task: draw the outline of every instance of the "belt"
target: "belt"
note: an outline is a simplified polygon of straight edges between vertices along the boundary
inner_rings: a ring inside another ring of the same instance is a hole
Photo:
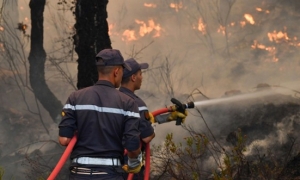
[[[121,163],[119,159],[117,158],[102,158],[86,157],[78,157],[80,158],[75,158],[71,161],[74,163],[82,164],[93,165],[100,165],[117,166],[121,166]]]
[[[92,175],[109,174],[106,172],[95,171],[89,168],[74,167],[71,171],[72,173],[77,174]]]

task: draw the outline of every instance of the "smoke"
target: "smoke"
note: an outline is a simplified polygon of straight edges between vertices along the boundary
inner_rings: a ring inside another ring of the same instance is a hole
[[[150,42],[155,41],[137,57],[139,61],[151,63],[153,70],[164,63],[166,56],[173,67],[172,76],[177,93],[190,93],[193,88],[202,86],[204,93],[214,96],[219,96],[227,90],[236,89],[246,90],[255,86],[260,83],[280,84],[292,80],[298,81],[298,71],[297,50],[291,53],[285,48],[297,48],[298,44],[292,47],[293,38],[299,36],[294,21],[288,20],[292,15],[297,16],[297,12],[284,13],[291,8],[282,4],[276,4],[272,1],[253,1],[249,2],[241,1],[168,1],[164,2],[152,1],[155,7],[147,7],[143,4],[151,2],[133,2],[123,1],[119,3],[110,2],[108,6],[108,22],[115,25],[111,31],[112,46],[121,49],[125,55],[132,56],[132,48],[140,49]],[[144,27],[134,21],[137,20],[145,22],[149,30],[150,25],[146,23],[151,19],[161,28],[159,37],[154,37],[156,30],[150,31],[141,37],[138,32]],[[133,31],[137,40],[130,41],[122,40],[122,34],[127,30]],[[280,33],[287,33],[289,40],[279,39],[280,34],[275,36],[280,40],[270,40],[271,33]],[[254,20],[253,24],[245,18],[245,14],[251,15]],[[148,86],[144,84],[143,89],[151,89],[152,84]],[[204,25],[201,30],[199,18]],[[120,16],[117,12],[122,12],[124,16]],[[255,42],[262,46],[255,47]],[[178,5],[173,9],[171,4]],[[156,80],[160,74],[156,72]]]
[[[188,95],[196,88],[210,98],[217,98],[223,96],[226,91],[233,90],[239,90],[247,93],[261,83],[267,83],[271,85],[281,85],[291,89],[299,89],[299,70],[298,51],[293,49],[298,49],[299,26],[295,24],[295,18],[300,15],[289,5],[283,2],[277,3],[271,0],[265,1],[208,1],[150,1],[120,1],[116,3],[112,0],[108,5],[108,22],[115,25],[111,30],[112,46],[121,50],[125,56],[133,56],[135,52],[153,41],[153,43],[136,56],[139,62],[149,62],[150,70],[145,72],[142,90],[137,92],[146,102],[150,110],[155,110],[171,104],[170,99],[172,95],[183,101],[187,100]],[[232,125],[232,121],[226,118],[226,114],[213,115],[209,112],[204,115],[214,126],[210,126],[216,135],[220,135],[225,126],[233,129],[239,125]],[[170,123],[156,126],[156,137],[153,143],[161,143],[167,132],[175,132],[173,136],[181,139],[184,134],[181,128]],[[139,33],[142,26],[134,21],[137,20],[145,22],[147,27],[151,27],[147,22],[151,19],[161,28],[159,37],[154,37],[155,29],[141,37]],[[166,77],[165,64],[167,58],[171,68],[170,83],[173,88],[174,94],[170,95],[167,87],[164,87]],[[186,122],[205,130],[205,125],[199,118],[193,116],[193,110],[189,110],[190,114]],[[125,30],[130,30],[135,33],[136,41],[122,40]],[[153,4],[146,8],[145,4]]]
[[[157,1],[110,0],[107,8],[112,48],[120,49],[125,58],[134,57],[140,62],[146,62],[150,64],[150,68],[143,73],[143,80],[142,89],[136,92],[146,103],[151,111],[170,105],[171,96],[185,102],[194,90],[197,89],[210,98],[217,99],[223,96],[226,91],[235,90],[232,92],[251,92],[258,84],[263,83],[284,87],[288,91],[279,93],[287,94],[294,90],[299,90],[300,63],[298,59],[299,55],[299,26],[296,22],[299,18],[298,6],[291,5],[290,1],[260,0],[245,1],[241,0],[214,0],[192,1],[188,0],[178,1]],[[207,125],[214,135],[225,141],[227,134],[241,126],[247,131],[246,125],[250,122],[244,122],[242,116],[239,121],[233,121],[229,107],[222,107],[222,111],[217,111],[217,105],[201,109],[206,124],[195,109],[189,110],[189,115],[186,120],[186,125],[194,127],[203,132],[207,132]],[[58,40],[66,37],[75,22],[71,12],[62,14],[57,9],[54,2],[49,1],[45,10],[45,48],[50,58],[66,53],[66,51],[56,51]],[[275,123],[267,136],[261,135],[264,130],[260,124],[256,125],[257,130],[251,134],[254,140],[248,145],[247,155],[252,155],[258,147],[262,150],[267,147],[287,143],[289,136],[294,133],[293,123],[298,123],[299,119],[295,116],[294,121],[290,121],[290,117]],[[65,102],[67,97],[74,89],[59,78],[53,67],[48,63],[46,69],[47,83],[61,101]],[[167,133],[173,132],[175,139],[181,140],[189,134],[173,122],[155,126],[156,137],[152,143],[157,144],[162,143]],[[0,87],[1,93],[1,103],[8,104],[23,110],[27,108],[15,100],[23,98],[16,95],[15,85],[5,85]],[[15,131],[24,130],[25,135],[19,134],[15,137],[23,136],[21,146],[25,145],[33,139],[45,140],[50,139],[57,141],[57,126],[48,122],[50,127],[50,135],[37,135],[33,137],[23,128]],[[1,130],[5,136],[1,136],[0,146],[2,150],[2,155],[14,151],[15,146],[3,147],[4,138],[13,134],[4,129],[6,115],[1,113]],[[20,10],[19,20],[30,25],[30,20],[23,18],[30,17],[28,8],[29,0],[18,5],[24,8]],[[257,102],[239,101],[236,105],[237,111],[244,112]],[[64,67],[71,77],[76,77],[77,67],[75,60]],[[203,100],[203,96],[194,94],[195,100]],[[66,43],[64,47],[72,49],[72,45]],[[50,121],[43,109],[45,121]],[[1,79],[9,73],[0,74]],[[212,158],[206,161],[213,163]],[[8,80],[12,80],[12,75]],[[43,152],[47,152],[47,147]],[[25,115],[28,119],[32,118]]]

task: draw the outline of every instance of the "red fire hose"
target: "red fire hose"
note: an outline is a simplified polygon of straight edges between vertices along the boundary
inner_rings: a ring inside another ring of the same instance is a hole
[[[150,174],[150,143],[147,143],[145,149],[145,165],[144,180],[149,180]],[[169,109],[167,108],[164,108],[157,110],[153,112],[152,113],[152,114],[154,117],[161,114],[169,112]],[[127,179],[130,180],[134,179],[133,178],[133,175],[134,174],[130,173]]]
[[[53,171],[52,172],[49,176],[47,180],[54,180],[65,163],[73,148],[77,140],[77,136],[75,135],[71,140],[64,152],[57,164]],[[150,145],[148,142],[145,147],[145,167],[144,180],[149,180],[150,172]],[[168,108],[163,108],[152,112],[152,113],[154,117],[160,114],[166,113],[170,111],[169,110]],[[130,180],[132,179],[134,174],[132,173],[131,172],[128,176],[128,180]]]
[[[57,175],[65,163],[73,148],[77,140],[77,136],[75,134],[71,140],[68,145],[60,159],[56,166],[50,175],[47,180],[54,180]]]

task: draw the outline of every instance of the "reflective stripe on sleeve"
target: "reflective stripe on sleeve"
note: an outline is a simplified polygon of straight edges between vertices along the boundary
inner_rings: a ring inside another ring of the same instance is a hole
[[[125,111],[122,109],[114,108],[104,107],[100,107],[93,105],[76,105],[74,106],[70,104],[66,104],[63,108],[63,109],[80,110],[93,110],[95,111],[107,113],[122,114],[126,116],[130,116],[140,118],[140,115],[141,114],[130,111]]]
[[[140,106],[142,107],[138,107],[139,111],[142,111],[147,110],[149,109],[145,106]]]
[[[69,104],[65,104],[63,108],[64,109],[68,109],[75,110],[75,107]]]

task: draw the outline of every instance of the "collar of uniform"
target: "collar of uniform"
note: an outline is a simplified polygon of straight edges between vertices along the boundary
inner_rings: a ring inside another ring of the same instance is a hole
[[[133,92],[127,88],[123,87],[120,87],[119,90],[120,91],[125,93],[129,95],[134,95],[132,96],[138,97],[133,93],[135,92]]]
[[[114,88],[115,88],[113,84],[110,82],[106,80],[98,80],[95,85],[103,85],[108,86]]]

